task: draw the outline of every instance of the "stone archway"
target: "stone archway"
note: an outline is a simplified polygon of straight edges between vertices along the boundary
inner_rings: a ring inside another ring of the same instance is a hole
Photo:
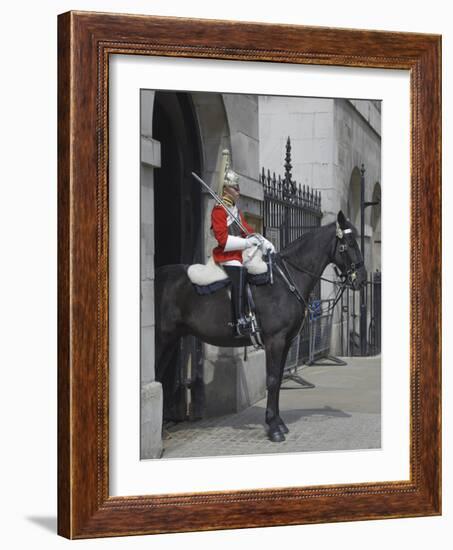
[[[203,222],[201,212],[201,189],[193,185],[191,171],[200,173],[202,160],[199,131],[190,94],[177,92],[158,92],[151,90],[141,90],[141,199],[140,203],[141,227],[141,445],[140,458],[159,458],[162,448],[161,434],[163,415],[173,415],[179,419],[185,418],[187,412],[186,389],[184,385],[173,380],[164,380],[163,386],[155,380],[155,355],[154,280],[155,268],[169,263],[194,263],[202,260]],[[184,362],[186,358],[195,356],[199,350],[192,340],[176,351],[174,359],[175,364]],[[168,369],[181,377],[182,369]]]
[[[360,171],[356,166],[352,172],[349,185],[348,197],[347,210],[347,216],[359,231],[360,229],[360,213],[361,191],[361,176]]]
[[[357,229],[360,240],[361,217],[361,174],[359,169],[356,165],[352,171],[349,184],[347,208],[347,216]],[[358,314],[360,310],[360,298],[359,293],[350,293],[348,306],[351,324],[349,334],[344,334],[349,341],[344,342],[345,349],[353,348],[359,345],[360,325],[360,318]]]
[[[200,140],[202,144],[202,168],[201,177],[213,190],[218,191],[218,182],[221,154],[222,150],[226,148],[231,150],[230,133],[222,94],[207,92],[193,92],[191,96],[200,134]],[[203,251],[203,261],[207,258],[215,244],[210,229],[211,222],[210,217],[214,202],[210,195],[202,192],[202,216],[204,220]]]
[[[379,182],[376,182],[373,190],[372,201],[379,203],[372,206],[371,215],[372,241],[371,245],[372,263],[372,271],[381,271],[381,186]]]

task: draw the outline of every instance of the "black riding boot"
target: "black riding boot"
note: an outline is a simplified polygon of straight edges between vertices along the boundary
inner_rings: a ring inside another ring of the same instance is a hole
[[[247,270],[241,266],[223,266],[231,281],[232,302],[235,325],[235,336],[239,337],[244,336],[248,336],[252,331],[252,327],[250,321],[245,314],[245,290]]]

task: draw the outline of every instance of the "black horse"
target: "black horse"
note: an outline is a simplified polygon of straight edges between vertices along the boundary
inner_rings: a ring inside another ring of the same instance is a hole
[[[335,264],[343,275],[345,283],[357,291],[366,280],[366,272],[361,254],[356,241],[357,231],[340,210],[336,222],[323,226],[303,235],[285,248],[275,258],[277,265],[281,265],[284,276],[275,268],[273,285],[253,286],[253,296],[265,349],[266,365],[267,405],[265,419],[268,426],[268,438],[274,442],[284,441],[288,429],[279,415],[279,395],[285,362],[291,342],[301,328],[309,295],[328,264]],[[223,288],[212,294],[200,296],[195,290],[187,275],[187,265],[167,265],[156,270],[156,379],[161,381],[180,337],[190,334],[209,344],[222,347],[241,347],[251,345],[250,338],[233,338],[231,302],[227,289]],[[290,281],[295,288],[290,288]]]

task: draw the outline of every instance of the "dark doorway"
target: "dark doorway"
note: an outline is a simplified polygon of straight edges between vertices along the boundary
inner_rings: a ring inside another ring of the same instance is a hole
[[[156,92],[153,117],[153,137],[161,143],[161,168],[155,170],[154,192],[155,248],[155,267],[179,263],[188,264],[202,262],[202,240],[201,189],[192,177],[191,172],[201,173],[201,154],[200,139],[192,101],[189,94],[174,92]],[[168,373],[162,382],[164,395],[164,420],[182,421],[188,418],[198,418],[202,415],[204,390],[202,372],[202,344],[191,336],[182,340],[179,348],[175,352],[172,364],[166,371]]]

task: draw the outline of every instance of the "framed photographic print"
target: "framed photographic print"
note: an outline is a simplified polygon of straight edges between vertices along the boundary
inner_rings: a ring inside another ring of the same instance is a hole
[[[69,538],[81,538],[440,514],[440,36],[141,16],[71,12],[59,16],[59,533]]]

